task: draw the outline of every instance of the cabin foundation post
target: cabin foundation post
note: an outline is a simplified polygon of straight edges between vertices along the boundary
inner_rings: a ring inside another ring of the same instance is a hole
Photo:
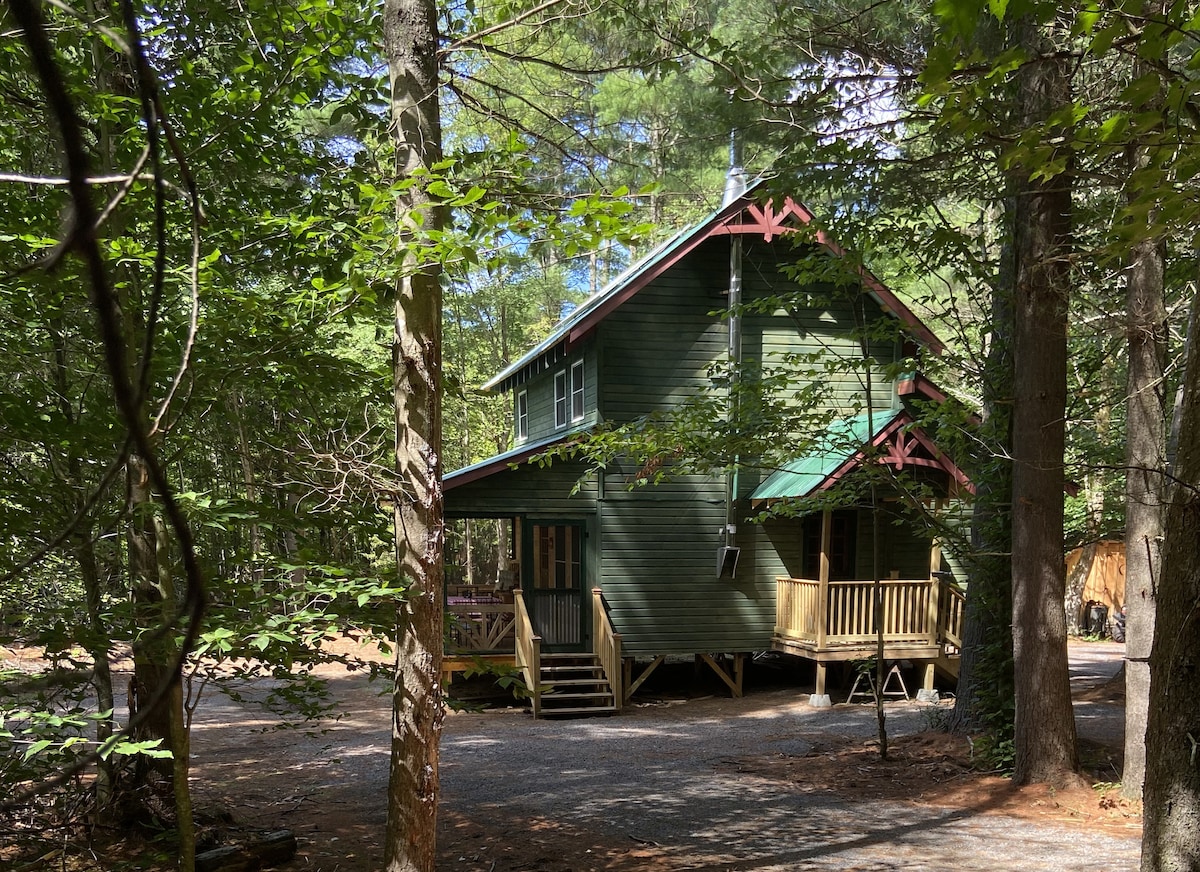
[[[809,699],[809,705],[813,707],[831,707],[832,703],[830,697],[826,692],[826,674],[827,668],[825,663],[818,661],[816,664],[816,675],[814,692]]]
[[[731,674],[723,666],[724,656],[721,663],[711,655],[706,653],[697,654],[697,669],[703,663],[707,664],[712,670],[725,684],[730,689],[731,695],[735,698],[743,697],[744,652],[738,652],[733,655]]]
[[[922,688],[927,691],[934,691],[935,667],[935,663],[931,661],[924,664]]]

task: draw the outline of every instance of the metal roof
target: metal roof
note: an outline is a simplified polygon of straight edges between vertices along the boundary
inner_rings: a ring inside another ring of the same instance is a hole
[[[809,496],[817,490],[840,468],[887,428],[903,410],[897,409],[873,410],[870,423],[866,413],[834,421],[818,439],[812,450],[786,464],[767,478],[751,495],[751,501],[766,501],[784,498],[800,498]],[[869,433],[869,423],[874,425],[874,433]]]
[[[443,489],[448,490],[475,480],[489,476],[510,466],[523,462],[544,449],[561,442],[580,433],[576,430],[560,432],[532,442],[527,442],[505,452],[465,467],[460,468],[443,476]]]
[[[484,384],[481,388],[489,391],[500,387],[559,346],[570,346],[615,308],[661,272],[671,266],[676,258],[685,256],[694,248],[744,210],[754,211],[754,194],[766,181],[760,178],[749,184],[743,194],[698,222],[669,238],[632,265],[600,291],[592,296],[563,319],[543,341]],[[867,291],[882,306],[909,325],[916,336],[938,351],[942,346],[941,342],[900,299],[866,269],[859,267]],[[817,242],[836,255],[843,256],[845,252],[822,232],[817,233]],[[813,217],[806,207],[788,198],[785,203],[806,223]],[[726,227],[728,232],[745,232],[751,225]],[[769,232],[779,232],[777,228],[770,228]]]

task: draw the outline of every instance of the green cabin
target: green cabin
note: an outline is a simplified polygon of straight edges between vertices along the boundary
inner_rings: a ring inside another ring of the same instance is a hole
[[[796,234],[812,222],[812,214],[794,199],[767,200],[750,187],[707,218],[665,242],[566,317],[549,337],[483,386],[511,398],[514,426],[511,450],[444,476],[446,517],[502,519],[508,544],[504,583],[483,591],[448,583],[447,607],[457,626],[446,658],[448,672],[482,654],[516,660],[534,693],[534,715],[618,711],[648,673],[668,655],[692,655],[712,666],[738,696],[745,657],[774,649],[817,662],[817,697],[825,693],[825,664],[869,656],[877,640],[871,603],[874,547],[869,511],[852,506],[756,523],[749,520],[771,501],[818,494],[866,461],[919,472],[938,499],[955,500],[972,489],[963,472],[913,423],[912,402],[946,399],[915,371],[898,380],[887,376],[896,363],[941,350],[939,340],[892,292],[863,269],[860,311],[897,320],[896,338],[872,342],[873,376],[823,366],[829,356],[862,361],[853,295],[843,303],[775,304],[782,295],[804,301],[786,268],[797,261]],[[733,356],[748,366],[807,359],[834,421],[797,456],[773,471],[747,463],[730,472],[670,476],[659,484],[630,488],[636,467],[618,462],[592,472],[580,461],[529,462],[539,454],[602,423],[623,424],[671,409],[711,385],[714,371]],[[922,525],[887,525],[880,538],[885,605],[884,632],[890,656],[925,663],[927,687],[937,666],[952,672],[962,617],[962,590],[952,582],[939,544]],[[805,234],[806,243],[835,258],[845,254],[821,234]]]

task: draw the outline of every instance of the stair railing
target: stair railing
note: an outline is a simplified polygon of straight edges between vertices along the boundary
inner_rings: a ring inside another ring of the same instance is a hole
[[[594,587],[592,608],[594,652],[613,693],[614,705],[619,712],[624,706],[622,647],[621,635],[614,630],[602,598],[602,591]]]
[[[939,613],[939,642],[945,642],[957,649],[963,648],[963,641],[962,637],[965,620],[965,593],[956,585],[945,582],[941,582],[943,596],[942,603]]]
[[[515,651],[516,665],[521,671],[531,699],[533,717],[539,717],[541,709],[541,668],[540,663],[542,638],[534,632],[522,591],[517,591],[514,597],[516,646]]]

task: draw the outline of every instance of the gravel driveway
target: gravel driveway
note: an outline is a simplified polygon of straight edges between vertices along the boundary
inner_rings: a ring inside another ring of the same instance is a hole
[[[448,720],[443,745],[443,807],[448,811],[480,809],[518,819],[566,821],[603,840],[655,846],[656,868],[783,872],[787,870],[1093,870],[1136,869],[1140,840],[1089,834],[1076,827],[1041,826],[972,809],[949,810],[880,801],[853,803],[738,771],[741,759],[777,755],[800,756],[828,735],[871,737],[876,729],[870,706],[842,706],[822,711],[774,692],[745,700],[743,713],[729,718],[727,700],[698,701],[679,706],[641,708],[615,719],[550,722],[503,714],[459,715]],[[890,734],[899,735],[928,728],[928,712],[916,704],[888,704]],[[606,868],[580,855],[576,869]],[[459,869],[489,868],[466,863]]]
[[[450,872],[622,872],[828,870],[1090,870],[1131,870],[1137,868],[1139,844],[1137,829],[1118,835],[997,814],[984,797],[952,808],[890,801],[845,790],[839,795],[787,778],[769,777],[772,765],[812,766],[802,755],[842,737],[875,735],[873,707],[855,705],[813,710],[799,689],[776,687],[733,700],[723,697],[637,706],[614,718],[537,722],[521,709],[448,715],[441,744],[440,869]],[[331,682],[343,719],[320,734],[253,732],[253,715],[226,698],[206,701],[194,733],[196,781],[205,802],[225,806],[246,828],[292,828],[302,851],[287,869],[360,872],[381,868],[389,733],[388,700],[365,687],[357,673]],[[1124,646],[1072,646],[1073,685],[1101,684],[1119,665]],[[1076,708],[1081,736],[1111,740],[1121,731],[1120,706],[1089,702]],[[930,725],[930,706],[900,702],[887,704],[889,735],[921,732]],[[913,789],[936,794],[940,787],[926,783]]]

